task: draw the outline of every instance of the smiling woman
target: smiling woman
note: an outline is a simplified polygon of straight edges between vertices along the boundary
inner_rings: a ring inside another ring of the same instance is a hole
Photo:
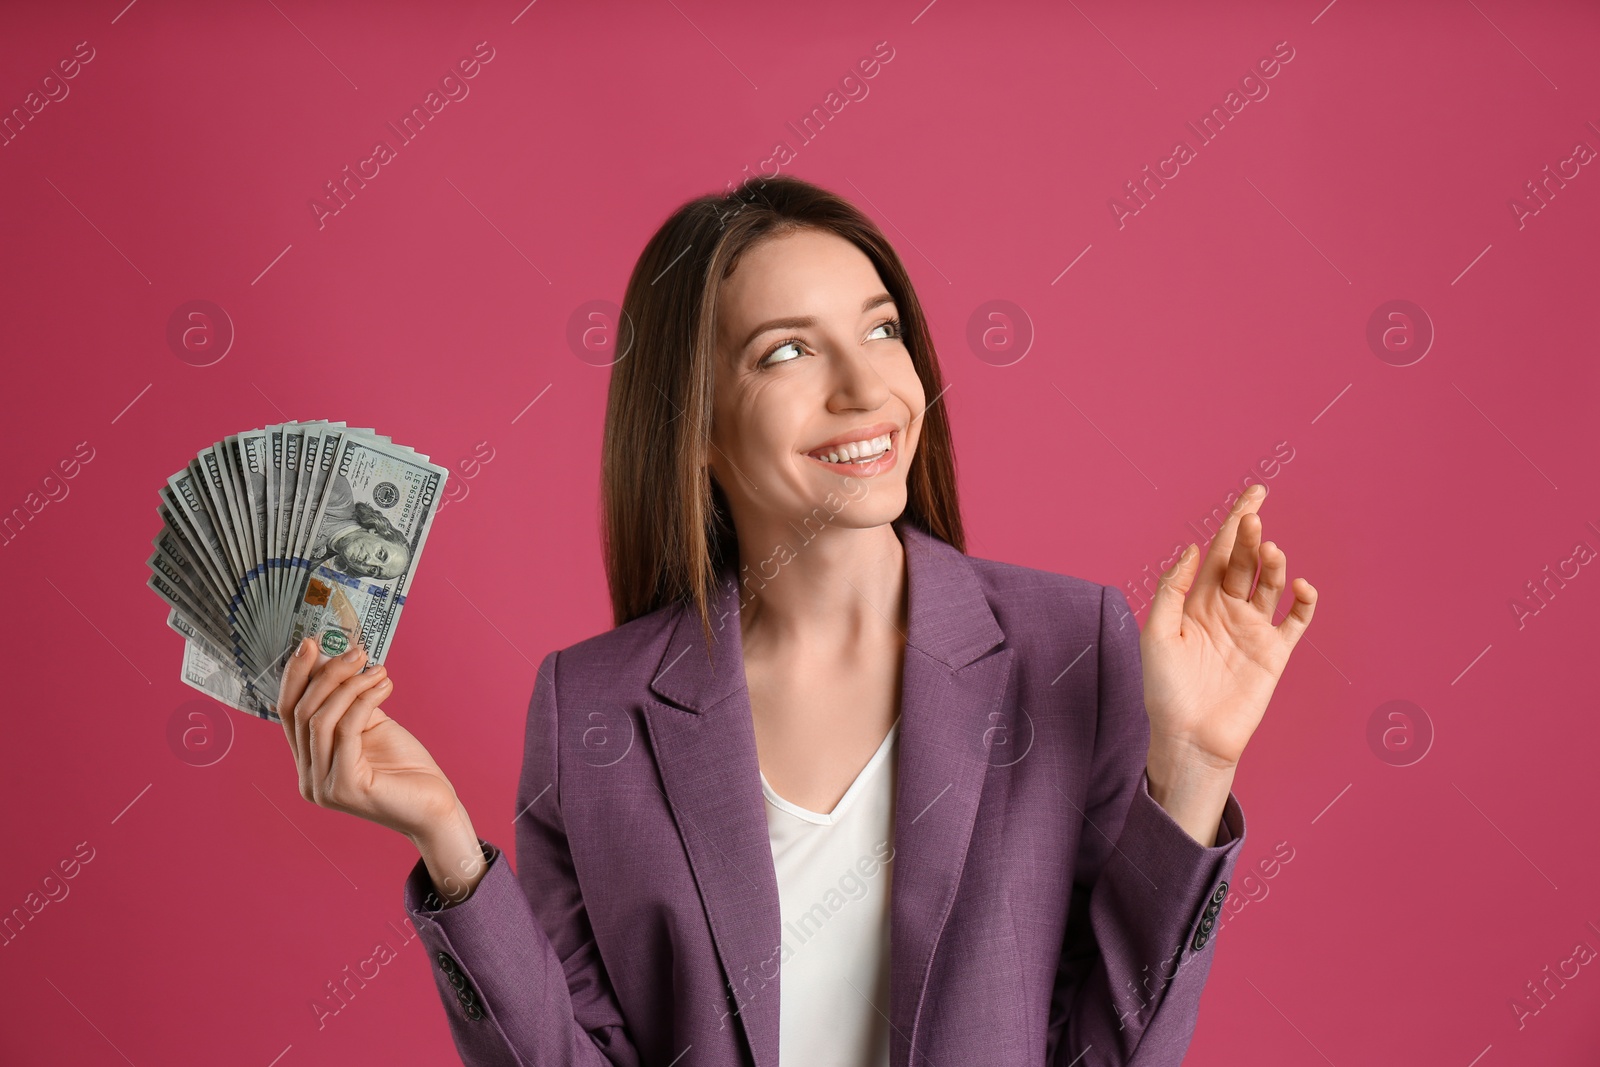
[[[1285,586],[1285,554],[1261,536],[1262,492],[1239,496],[1202,565],[1193,545],[1162,579],[1141,634],[1120,591],[1090,580],[966,555],[943,381],[922,307],[904,266],[875,224],[842,198],[796,178],[780,178],[682,204],[645,245],[622,301],[637,342],[612,368],[602,455],[603,541],[615,627],[545,656],[534,681],[514,816],[517,868],[475,830],[453,787],[417,740],[375,706],[393,690],[381,667],[362,673],[362,658],[290,663],[280,700],[306,798],[402,831],[420,852],[403,888],[464,1063],[614,1065],[943,1064],[1067,1067],[1094,1050],[1096,1064],[1178,1065],[1192,1036],[1222,904],[1246,832],[1232,774],[1316,599],[1302,578],[1283,624],[1270,623]],[[367,539],[349,552],[375,562]]]
[[[709,642],[716,569],[737,559],[740,542],[755,550],[789,539],[787,522],[802,526],[827,492],[844,490],[843,476],[893,475],[893,484],[872,484],[878,508],[858,521],[884,535],[889,521],[902,514],[960,551],[966,547],[956,497],[952,435],[943,405],[925,405],[944,388],[920,302],[899,258],[875,226],[843,201],[798,179],[782,178],[747,185],[728,197],[705,197],[686,205],[662,226],[642,251],[623,302],[639,342],[612,372],[602,459],[608,574],[616,625],[682,599],[694,604]],[[851,463],[832,471],[801,458],[828,445],[892,434],[891,457],[881,469]],[[760,494],[763,508],[740,508],[755,525],[736,534],[732,513]],[[746,204],[729,218],[725,200]],[[899,462],[916,451],[918,463]]]

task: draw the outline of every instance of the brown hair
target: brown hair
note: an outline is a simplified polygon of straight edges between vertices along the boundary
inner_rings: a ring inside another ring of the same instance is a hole
[[[944,386],[925,316],[905,267],[877,225],[843,198],[797,178],[781,176],[769,179],[752,178],[727,193],[702,196],[682,204],[651,237],[635,265],[623,298],[619,337],[626,349],[612,367],[606,410],[602,462],[603,550],[616,627],[674,602],[688,602],[700,615],[708,646],[713,643],[709,613],[720,567],[737,559],[737,543],[725,495],[704,464],[713,408],[718,288],[747,250],[760,241],[806,228],[830,232],[850,241],[871,260],[900,313],[904,339],[928,401],[908,477],[908,500],[901,519],[965,552],[947,405],[936,403]]]

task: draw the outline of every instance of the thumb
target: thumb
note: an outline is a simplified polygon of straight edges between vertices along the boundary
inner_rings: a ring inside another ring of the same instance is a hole
[[[1191,587],[1196,574],[1199,555],[1198,546],[1191,542],[1170,569],[1161,575],[1147,620],[1146,629],[1158,636],[1175,635],[1180,631],[1183,605],[1187,593]]]

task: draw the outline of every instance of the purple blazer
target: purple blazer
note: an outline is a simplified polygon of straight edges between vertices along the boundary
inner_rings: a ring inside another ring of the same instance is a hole
[[[1214,926],[1246,832],[1237,798],[1229,795],[1214,848],[1202,847],[1150,798],[1144,770],[1149,743],[1137,625],[1120,590],[1074,577],[969,556],[901,519],[893,524],[906,550],[909,597],[892,854],[889,1017],[893,1067],[1083,1067],[1179,1065],[1191,1039],[1214,946]],[[515,817],[516,868],[487,840],[488,871],[467,900],[443,909],[420,858],[405,882],[404,900],[427,951],[458,1051],[467,1066],[778,1067],[780,906],[742,658],[738,587],[732,566],[722,570],[711,665],[698,615],[675,604],[544,657],[533,689]]]

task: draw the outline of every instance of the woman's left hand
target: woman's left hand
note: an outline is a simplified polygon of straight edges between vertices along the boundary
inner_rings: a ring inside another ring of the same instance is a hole
[[[1150,721],[1152,761],[1230,775],[1264,715],[1269,700],[1295,646],[1311,621],[1317,593],[1303,577],[1294,579],[1292,605],[1282,623],[1274,626],[1271,619],[1286,585],[1286,554],[1272,541],[1263,542],[1259,512],[1267,487],[1257,484],[1240,496],[1197,571],[1198,547],[1191,544],[1173,568],[1163,575],[1140,638],[1145,702]],[[1260,577],[1252,597],[1251,586],[1259,563]]]

